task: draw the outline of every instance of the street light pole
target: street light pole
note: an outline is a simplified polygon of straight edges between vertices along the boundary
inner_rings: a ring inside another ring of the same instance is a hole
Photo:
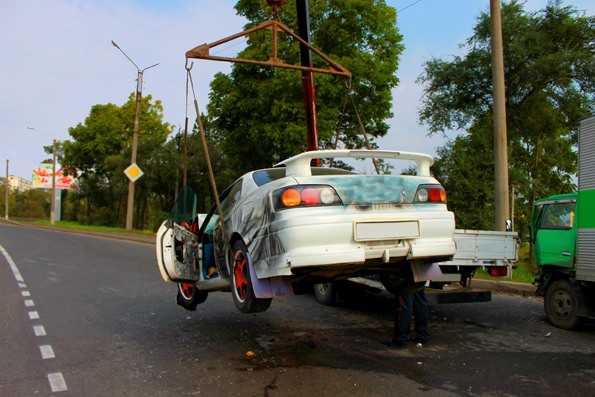
[[[131,164],[135,164],[136,162],[138,139],[139,120],[142,97],[142,80],[144,71],[155,66],[159,65],[159,63],[152,65],[141,70],[123,50],[112,40],[112,45],[122,52],[122,53],[134,66],[137,70],[136,108],[133,128]],[[132,230],[133,222],[134,194],[135,186],[133,181],[129,180],[127,205],[126,222],[126,230]]]

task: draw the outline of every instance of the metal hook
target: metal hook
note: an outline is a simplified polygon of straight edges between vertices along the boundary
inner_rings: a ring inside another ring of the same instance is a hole
[[[285,1],[286,0],[266,0],[267,4],[272,7],[272,13],[270,17],[269,16],[269,20],[272,20],[276,18],[278,19],[279,18],[278,13],[278,7],[282,5]]]
[[[186,58],[185,68],[188,72],[191,71],[191,70],[193,66],[193,62],[190,63],[190,67],[188,67],[188,58]]]

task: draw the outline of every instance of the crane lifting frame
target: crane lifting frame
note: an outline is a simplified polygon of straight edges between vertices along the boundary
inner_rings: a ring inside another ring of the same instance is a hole
[[[186,52],[186,59],[201,59],[258,65],[268,67],[274,67],[298,70],[302,71],[343,76],[350,78],[352,77],[352,73],[337,62],[334,61],[296,34],[287,26],[276,20],[268,20],[242,32],[235,34],[209,44],[203,44],[192,49]],[[211,49],[239,38],[247,36],[252,33],[265,29],[272,30],[272,55],[268,61],[263,61],[241,58],[234,58],[215,56],[210,55]],[[283,31],[290,36],[309,49],[321,58],[329,65],[329,69],[288,64],[278,58],[277,44],[278,34],[279,31]]]

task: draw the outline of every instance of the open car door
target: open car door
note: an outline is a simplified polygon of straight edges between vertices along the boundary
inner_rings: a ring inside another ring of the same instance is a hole
[[[199,280],[200,259],[197,235],[201,219],[196,213],[197,203],[197,196],[191,187],[184,187],[181,192],[168,218],[160,227],[156,236],[156,250],[158,265],[162,277],[166,282],[193,283]]]

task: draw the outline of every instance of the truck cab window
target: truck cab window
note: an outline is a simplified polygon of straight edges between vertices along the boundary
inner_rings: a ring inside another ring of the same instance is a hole
[[[540,216],[541,216],[540,229],[572,229],[574,225],[575,203],[571,202],[564,203],[558,203],[545,205]]]

